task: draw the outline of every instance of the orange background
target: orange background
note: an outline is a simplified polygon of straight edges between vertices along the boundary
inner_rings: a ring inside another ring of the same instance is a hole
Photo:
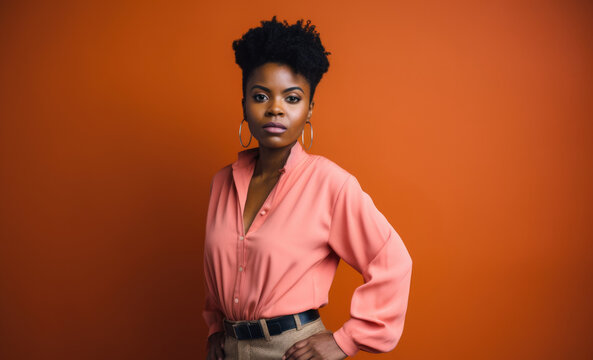
[[[415,264],[405,331],[396,351],[381,355],[359,354],[358,359],[592,359],[591,341],[593,252],[591,243],[593,79],[592,3],[585,1],[287,1],[244,1],[77,1],[63,2],[3,1],[0,13],[0,359],[204,359],[206,330],[203,320],[202,245],[210,176],[235,159],[240,147],[236,133],[241,119],[241,80],[230,43],[253,26],[275,14],[291,23],[302,17],[314,21],[329,52],[331,68],[318,87],[313,122],[316,139],[310,152],[325,155],[355,175],[406,243]],[[327,327],[335,331],[347,318],[351,291],[362,281],[355,272],[341,265],[323,316]]]

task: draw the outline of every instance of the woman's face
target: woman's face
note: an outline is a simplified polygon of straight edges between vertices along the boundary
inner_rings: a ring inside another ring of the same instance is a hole
[[[258,141],[260,147],[275,148],[281,148],[293,144],[301,135],[306,121],[311,119],[313,104],[309,102],[310,92],[310,86],[305,77],[294,72],[290,66],[274,63],[266,63],[253,71],[247,82],[243,102],[245,118],[253,135]]]

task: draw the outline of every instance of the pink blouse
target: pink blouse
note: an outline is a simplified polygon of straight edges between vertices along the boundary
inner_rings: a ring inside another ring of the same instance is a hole
[[[307,153],[297,141],[291,151],[277,183],[268,196],[247,233],[243,233],[243,211],[258,152],[257,147],[239,152],[237,161],[221,170],[213,177],[207,218],[204,257],[204,267],[207,292],[204,317],[209,327],[209,335],[223,330],[222,320],[253,320],[292,314],[327,305],[329,291],[340,257],[362,274],[365,283],[357,288],[352,296],[350,318],[334,335],[336,342],[347,355],[352,356],[359,350],[374,352],[387,352],[395,347],[402,334],[409,293],[412,261],[400,237],[362,189],[354,176],[324,157]]]

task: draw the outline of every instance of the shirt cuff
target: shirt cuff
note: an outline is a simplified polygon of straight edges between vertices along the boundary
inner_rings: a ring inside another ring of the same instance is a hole
[[[210,325],[209,330],[208,337],[209,337],[213,334],[219,332],[224,331],[224,328],[222,324],[222,321],[218,321]]]
[[[343,327],[333,333],[334,339],[343,352],[350,357],[355,355],[359,351],[358,347],[351,337],[345,331],[344,327]]]

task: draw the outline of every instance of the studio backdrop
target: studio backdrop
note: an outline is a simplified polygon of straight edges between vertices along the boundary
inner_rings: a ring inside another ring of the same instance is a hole
[[[237,158],[241,112],[241,77],[230,44],[248,29],[275,15],[292,23],[304,17],[315,24],[330,55],[330,68],[315,93],[313,154],[324,155],[352,173],[405,242],[414,263],[409,304],[403,336],[395,351],[381,355],[359,353],[355,359],[590,359],[593,355],[590,338],[593,256],[591,218],[593,81],[592,4],[586,1],[267,1],[3,1],[0,7],[0,358],[8,360],[45,359],[205,359],[207,328],[201,316],[204,298],[202,248],[210,180],[214,173]],[[360,275],[342,263],[322,315],[327,328],[336,330],[348,319],[351,293],[363,281]]]

